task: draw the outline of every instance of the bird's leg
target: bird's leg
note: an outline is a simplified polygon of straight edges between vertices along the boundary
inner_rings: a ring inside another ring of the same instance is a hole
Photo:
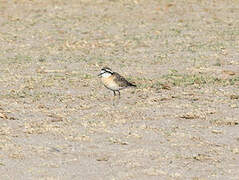
[[[115,106],[115,99],[116,93],[117,92],[113,91],[114,95],[113,102],[113,106]]]
[[[120,92],[121,91],[117,90],[118,94],[117,104],[119,104],[120,96]]]
[[[118,95],[120,100],[120,91],[118,89]]]

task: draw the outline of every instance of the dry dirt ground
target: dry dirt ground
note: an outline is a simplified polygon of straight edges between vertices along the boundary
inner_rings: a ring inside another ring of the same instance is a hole
[[[212,179],[228,180],[239,179],[239,2],[235,0],[187,0],[64,0],[0,0],[0,120],[0,180],[26,179],[127,180],[156,180],[161,179],[178,180],[191,179],[195,180]],[[107,65],[138,85],[137,89],[132,88],[122,91],[122,97],[117,106],[112,106],[112,93],[104,88],[97,77],[101,67]]]

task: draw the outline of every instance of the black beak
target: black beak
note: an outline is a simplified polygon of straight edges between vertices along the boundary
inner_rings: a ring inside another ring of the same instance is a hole
[[[100,73],[99,75],[98,73],[98,77],[102,77],[100,76],[104,73]]]

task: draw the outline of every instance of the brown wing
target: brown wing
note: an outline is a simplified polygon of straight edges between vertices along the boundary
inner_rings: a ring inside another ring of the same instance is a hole
[[[123,77],[117,73],[115,72],[113,73],[114,77],[114,81],[122,88],[130,86],[137,86],[129,82]]]

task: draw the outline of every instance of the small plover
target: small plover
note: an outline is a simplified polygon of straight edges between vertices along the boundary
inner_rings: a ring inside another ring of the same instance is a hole
[[[127,81],[126,79],[116,72],[113,72],[110,68],[106,67],[103,67],[101,70],[100,74],[97,75],[101,78],[101,80],[102,82],[106,88],[112,90],[114,94],[114,98],[116,96],[116,92],[118,92],[119,100],[120,98],[120,90],[124,89],[128,87],[135,87],[137,86]]]

